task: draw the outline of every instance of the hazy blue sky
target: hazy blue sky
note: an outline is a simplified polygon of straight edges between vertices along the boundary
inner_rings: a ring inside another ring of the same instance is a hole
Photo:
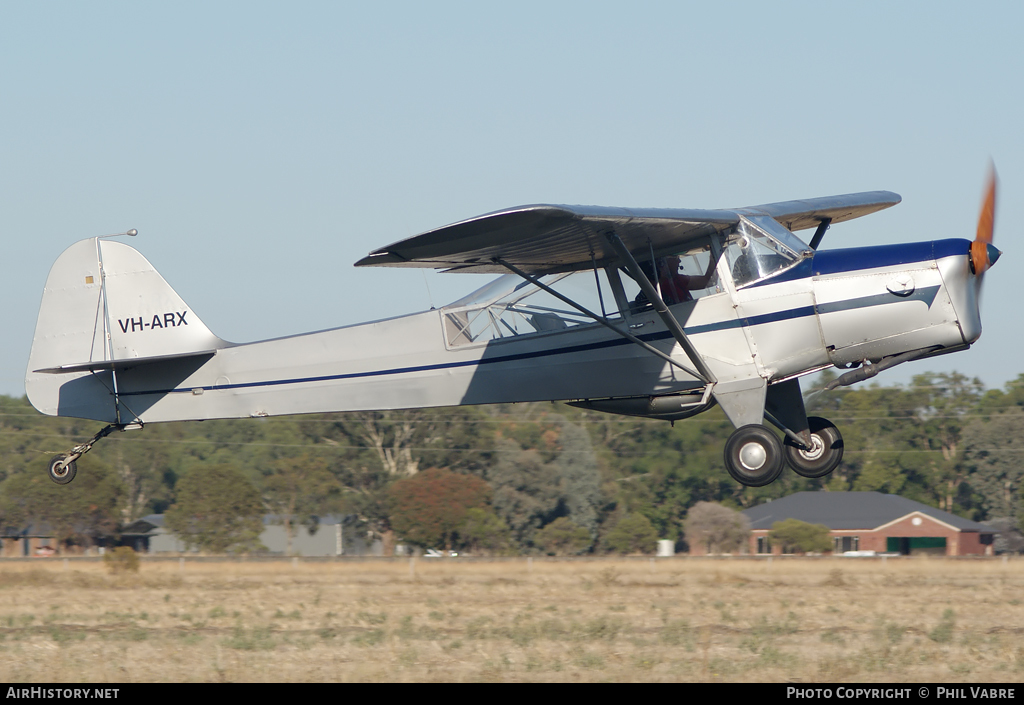
[[[19,396],[46,271],[62,250],[78,239],[138,228],[132,241],[216,334],[241,343],[442,306],[483,283],[479,275],[441,275],[408,270],[354,269],[351,264],[377,246],[491,210],[529,203],[716,208],[877,189],[900,192],[904,203],[883,213],[831,228],[825,248],[973,236],[988,159],[994,159],[1002,179],[995,242],[1006,253],[986,279],[983,337],[971,351],[898,368],[876,379],[899,384],[926,370],[958,370],[998,387],[1022,372],[1020,265],[1024,49],[1024,3],[602,2],[427,3],[247,2],[0,3],[0,229],[6,247],[0,392]]]

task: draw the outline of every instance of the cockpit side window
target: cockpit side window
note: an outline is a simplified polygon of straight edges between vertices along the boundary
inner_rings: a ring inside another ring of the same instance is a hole
[[[669,305],[695,300],[722,291],[718,277],[715,258],[709,245],[699,245],[677,253],[655,258],[653,265],[649,258],[638,263],[645,274],[656,287],[665,303]],[[625,292],[631,303],[631,309],[635,312],[651,305],[638,284],[623,267],[623,283]]]

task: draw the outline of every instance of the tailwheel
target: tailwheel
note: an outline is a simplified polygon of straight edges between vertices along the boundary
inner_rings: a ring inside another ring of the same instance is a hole
[[[48,467],[48,474],[51,480],[56,483],[62,485],[70,483],[75,477],[77,470],[76,460],[66,460],[70,456],[63,454],[52,457]]]
[[[821,478],[832,472],[840,463],[843,457],[844,445],[842,437],[835,425],[823,418],[809,416],[808,420],[812,443],[811,448],[801,448],[787,437],[784,450],[787,462],[797,474],[807,478]]]
[[[782,445],[777,436],[770,430],[762,425],[752,424],[740,428],[733,432],[726,443],[724,454],[726,468],[732,478],[745,486],[758,487],[769,484],[778,478],[785,466]]]
[[[77,470],[76,461],[92,449],[95,443],[107,436],[115,430],[123,431],[143,428],[141,420],[128,424],[109,424],[103,428],[85,443],[75,446],[69,453],[56,455],[50,461],[48,468],[49,477],[54,482],[62,485],[70,483],[75,477]]]

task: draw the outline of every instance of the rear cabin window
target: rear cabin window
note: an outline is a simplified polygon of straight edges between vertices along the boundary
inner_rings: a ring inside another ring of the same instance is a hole
[[[556,332],[589,324],[598,325],[594,320],[551,294],[513,274],[501,276],[469,295],[441,309],[447,345],[453,347],[516,339],[522,336]],[[540,277],[544,284],[594,313],[612,319],[620,316],[606,273],[602,270],[588,270]]]

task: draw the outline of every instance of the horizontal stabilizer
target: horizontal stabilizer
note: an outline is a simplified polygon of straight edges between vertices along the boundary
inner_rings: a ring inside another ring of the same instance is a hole
[[[147,364],[152,364],[187,358],[211,358],[219,351],[215,350],[191,352],[141,358],[131,358],[116,360],[84,362],[34,370],[33,373],[50,374],[62,374],[87,371],[92,372],[103,370],[115,370],[126,369]]]

